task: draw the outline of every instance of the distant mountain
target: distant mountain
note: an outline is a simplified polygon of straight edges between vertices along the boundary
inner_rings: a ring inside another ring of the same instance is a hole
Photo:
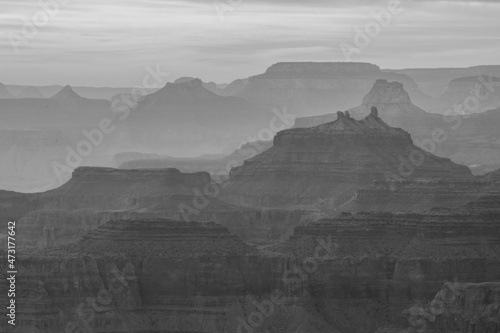
[[[52,99],[63,102],[69,101],[82,100],[83,98],[74,92],[72,87],[68,85],[64,87],[57,93],[53,96],[50,98]]]
[[[382,72],[378,66],[366,63],[278,63],[269,67],[265,73],[242,80],[237,80],[225,88],[225,95],[239,96],[251,103],[268,108],[273,107],[287,107],[290,113],[300,116],[308,116],[322,114],[330,110],[351,108],[356,105],[369,90],[377,79],[396,80],[403,83],[404,87],[412,96],[425,97],[418,89],[416,83],[406,75]]]
[[[361,120],[353,119],[349,113],[338,112],[336,121],[309,128],[298,128],[282,131],[275,136],[273,147],[254,157],[245,161],[243,165],[232,169],[230,173],[230,183],[224,189],[222,198],[229,202],[244,205],[266,207],[307,207],[325,203],[330,207],[336,207],[353,198],[356,190],[365,187],[377,179],[385,179],[390,175],[397,175],[401,178],[411,179],[422,178],[426,179],[463,178],[471,177],[471,171],[466,167],[455,164],[448,159],[435,156],[424,151],[414,145],[409,134],[401,129],[391,127],[380,118],[375,106],[369,115]],[[417,161],[418,166],[412,167],[406,164],[408,159]]]
[[[156,154],[124,153],[118,154],[114,156],[115,165],[122,169],[149,169],[172,168],[178,169],[182,172],[199,172],[204,171],[208,172],[213,176],[227,176],[231,168],[242,165],[245,160],[251,158],[268,149],[272,146],[272,141],[258,141],[256,142],[246,143],[229,155],[225,156],[215,155],[206,155],[190,158],[178,158],[166,156],[160,156]]]
[[[64,166],[72,163],[67,160],[78,161],[84,165],[100,165],[112,157],[107,155],[107,150],[112,144],[116,145],[115,138],[116,132],[103,134],[96,132],[104,118],[113,119],[117,116],[112,112],[110,102],[105,100],[95,100],[82,98],[78,95],[68,86],[51,98],[26,98],[0,99],[0,112],[2,121],[0,123],[0,155],[8,157],[0,166],[0,174],[6,175],[7,179],[0,179],[0,188],[29,192],[42,189],[49,189],[61,184],[65,179],[60,180],[55,172],[52,164],[57,162]],[[85,152],[80,154],[75,153],[79,149]],[[68,157],[72,151],[72,157]],[[71,164],[77,166],[81,164]]]
[[[224,89],[229,85],[225,84],[217,84],[214,82],[203,82],[203,86],[208,90],[218,95],[225,95],[224,93]],[[188,82],[196,79],[197,78],[189,77],[181,77],[172,82],[175,84]]]
[[[6,99],[13,98],[15,97],[11,94],[9,92],[4,84],[0,83],[0,99]]]
[[[57,178],[52,168],[51,163],[57,160],[64,160],[67,153],[64,146],[73,144],[62,130],[44,129],[40,130],[0,130],[0,154],[2,157],[0,160],[0,189],[28,192],[40,191],[50,189],[52,184],[56,183]]]
[[[24,89],[17,95],[16,94],[16,98],[46,98],[38,89],[32,86],[29,86]]]
[[[431,96],[439,96],[445,92],[450,81],[458,78],[485,75],[490,75],[500,77],[500,65],[485,65],[483,66],[477,66],[466,68],[429,68],[407,69],[392,70],[388,69],[383,71],[386,72],[400,74],[409,76],[417,83],[420,90]],[[422,101],[418,100],[417,103],[420,105]]]
[[[67,86],[51,98],[28,98],[8,99],[0,100],[0,112],[2,115],[2,121],[0,124],[0,129],[41,129],[45,128],[56,129],[62,129],[67,133],[71,132],[71,128],[84,128],[88,126],[98,126],[101,119],[107,115],[112,117],[111,107],[109,101],[86,99],[81,97],[73,91],[71,87]]]
[[[126,134],[133,144],[137,145],[137,150],[153,151],[172,156],[193,156],[207,154],[217,154],[233,150],[243,142],[249,141],[249,137],[257,136],[260,130],[269,126],[270,120],[274,117],[273,113],[264,111],[248,103],[243,98],[219,96],[205,88],[202,81],[197,79],[179,83],[167,83],[165,87],[154,93],[146,96],[140,100],[125,122]]]
[[[490,170],[500,164],[500,135],[498,129],[500,122],[500,110],[498,109],[472,115],[452,113],[446,116],[428,113],[413,104],[400,83],[380,80],[375,83],[369,94],[364,97],[361,105],[348,111],[354,119],[360,119],[369,113],[370,105],[376,106],[382,119],[392,126],[401,128],[409,132],[418,145],[426,149],[432,149],[436,155],[449,158],[457,163],[469,166],[478,174]],[[312,127],[336,120],[338,114],[330,113],[323,115],[296,119],[294,128]],[[457,83],[470,84],[470,79],[459,79]]]
[[[450,156],[455,162],[471,166],[473,169],[477,169],[479,173],[497,168],[500,164],[500,133],[499,129],[500,123],[500,108],[473,115],[451,123],[457,126],[455,130],[451,131],[451,140],[454,148]]]
[[[400,82],[389,82],[386,80],[377,80],[370,91],[363,98],[362,104],[357,107],[349,109],[349,114],[356,119],[361,119],[367,116],[373,106],[377,107],[380,117],[391,126],[395,127],[399,127],[409,132],[415,138],[420,138],[426,136],[431,136],[433,130],[440,126],[444,123],[442,116],[428,113],[412,103],[409,95]],[[317,126],[337,119],[337,113],[330,113],[323,115],[296,119],[294,127],[296,128]]]
[[[464,112],[471,113],[480,113],[495,108],[500,107],[500,77],[488,75],[481,75],[477,76],[460,77],[449,82],[444,93],[422,102],[422,106],[431,113],[445,114],[449,110],[453,110],[455,105],[462,105],[464,108]]]

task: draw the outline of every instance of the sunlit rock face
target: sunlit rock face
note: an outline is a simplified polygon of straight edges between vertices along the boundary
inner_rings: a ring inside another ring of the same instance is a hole
[[[377,179],[385,179],[389,176],[403,174],[409,179],[422,178],[446,178],[471,177],[470,169],[454,164],[450,160],[434,156],[425,152],[413,145],[410,135],[403,130],[389,126],[380,117],[377,108],[373,107],[369,115],[361,120],[352,119],[350,112],[336,114],[338,119],[333,122],[309,128],[298,128],[279,132],[274,139],[273,147],[251,159],[245,161],[241,167],[233,168],[230,174],[230,183],[224,190],[223,199],[231,202],[253,206],[278,207],[297,205],[314,205],[321,201],[326,201],[332,207],[338,206],[353,198],[356,189],[363,188]],[[408,158],[418,162],[418,167],[408,170]]]

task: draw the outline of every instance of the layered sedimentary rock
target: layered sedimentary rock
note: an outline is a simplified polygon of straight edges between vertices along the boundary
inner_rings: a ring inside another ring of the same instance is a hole
[[[301,205],[315,205],[326,202],[327,206],[336,207],[353,198],[356,190],[367,186],[377,179],[385,179],[402,174],[409,179],[423,178],[432,179],[454,179],[471,177],[470,169],[454,164],[448,159],[436,157],[414,146],[408,133],[400,129],[390,127],[379,116],[376,108],[373,108],[369,116],[361,120],[353,119],[348,112],[339,112],[337,121],[310,128],[298,128],[279,132],[274,139],[273,147],[251,159],[245,161],[243,166],[231,169],[229,185],[224,189],[223,198],[229,202],[253,206],[278,207]]]
[[[112,221],[91,233],[79,242],[43,254],[37,253],[23,255],[18,259],[19,275],[17,283],[25,288],[20,289],[17,295],[17,325],[26,332],[35,328],[40,333],[63,332],[66,327],[80,328],[98,332],[160,332],[164,331],[189,332],[235,332],[243,330],[253,312],[263,309],[266,314],[259,325],[264,329],[282,329],[286,331],[297,331],[301,324],[308,321],[314,322],[317,332],[332,332],[332,327],[319,317],[316,311],[288,293],[281,280],[285,262],[275,257],[263,256],[231,234],[224,228],[212,223],[189,223],[165,220],[137,220],[133,221]],[[269,299],[273,290],[280,290],[279,299],[282,305],[269,307]],[[264,308],[259,307],[262,301]]]
[[[406,211],[424,211],[438,207],[450,209],[460,207],[471,201],[479,198],[487,192],[487,184],[476,179],[439,179],[431,180],[427,179],[419,180],[389,180],[382,180],[374,182],[365,188],[357,190],[354,199],[339,208],[342,210],[355,212],[364,211],[387,211],[391,212]]]
[[[114,220],[87,234],[82,240],[49,251],[42,255],[39,251],[21,255],[19,262],[19,284],[25,286],[18,294],[18,317],[22,329],[37,328],[40,333],[59,332],[66,325],[86,325],[98,332],[150,331],[243,332],[253,323],[255,329],[290,332],[387,332],[419,328],[425,316],[429,328],[459,333],[475,323],[478,332],[494,333],[497,312],[496,281],[500,273],[500,240],[498,204],[495,209],[484,209],[477,201],[453,212],[445,211],[418,214],[382,213],[343,214],[297,227],[287,242],[259,251],[244,243],[217,224],[154,219]],[[449,292],[447,281],[453,282],[455,300]]]
[[[315,273],[307,277],[306,287],[315,301],[316,309],[341,332],[407,332],[421,328],[421,319],[428,314],[428,328],[443,332],[464,332],[476,322],[476,332],[494,332],[498,326],[494,322],[498,312],[486,319],[489,309],[494,310],[497,303],[495,292],[487,287],[488,282],[497,281],[500,271],[500,237],[498,222],[498,203],[495,210],[470,210],[468,206],[460,210],[417,214],[371,213],[354,214],[344,213],[334,218],[322,220],[296,228],[293,236],[285,244],[277,246],[272,250],[294,258],[311,258],[315,256],[324,256],[326,260],[315,263]],[[446,281],[470,284],[481,297],[476,300],[469,300],[469,292],[457,292],[457,300],[446,304],[430,303],[440,291]],[[431,306],[442,306],[439,315],[432,316]],[[331,244],[331,252],[322,250],[321,244]],[[483,283],[483,287],[474,285]]]
[[[289,230],[299,223],[308,212],[299,210],[251,209],[225,203],[218,199],[219,195],[226,183],[214,181],[207,172],[187,174],[175,169],[159,169],[125,170],[106,168],[83,167],[75,170],[71,180],[59,188],[46,192],[27,195],[11,193],[3,208],[2,216],[18,221],[18,230],[21,235],[18,246],[48,248],[72,242],[111,219],[133,219],[172,218],[184,221],[216,221],[227,226],[235,234],[245,239],[260,242],[273,242],[285,236]]]
[[[328,63],[299,62],[295,63],[278,63],[271,66],[262,74],[253,76],[245,80],[237,80],[229,85],[225,90],[232,96],[239,96],[254,104],[261,105],[268,108],[277,107],[286,107],[291,113],[301,117],[325,113],[333,109],[345,109],[353,107],[366,94],[377,79],[384,79],[397,80],[403,83],[408,91],[417,96],[423,95],[410,77],[404,75],[382,72],[378,66],[367,63]]]
[[[416,145],[439,156],[452,159],[455,163],[467,165],[480,174],[493,169],[500,165],[500,140],[496,126],[499,122],[500,111],[494,110],[473,114],[468,111],[474,103],[475,94],[469,94],[469,99],[464,98],[458,103],[452,104],[445,116],[428,113],[411,102],[409,95],[401,83],[378,80],[373,86],[371,90],[363,99],[363,103],[359,106],[348,111],[353,118],[360,119],[369,113],[372,105],[377,106],[381,118],[391,126],[399,127],[409,132],[412,136]],[[296,119],[294,128],[303,128],[317,126],[337,119],[337,115],[332,113],[317,116],[300,118]],[[480,96],[492,96],[490,90],[494,91],[495,86],[483,86],[479,89],[485,90]]]

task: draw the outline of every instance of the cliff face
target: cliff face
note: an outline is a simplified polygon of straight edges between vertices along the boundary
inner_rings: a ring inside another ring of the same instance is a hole
[[[376,179],[386,179],[388,174],[408,173],[408,179],[423,178],[433,179],[443,178],[471,177],[470,171],[465,167],[456,165],[447,159],[439,158],[425,152],[413,145],[409,134],[402,130],[390,127],[378,115],[377,109],[373,108],[372,113],[362,120],[355,120],[348,114],[338,113],[338,119],[334,122],[310,128],[301,128],[282,131],[276,135],[273,147],[253,158],[245,161],[243,166],[231,169],[230,183],[224,190],[224,200],[245,205],[272,207],[281,207],[289,205],[313,205],[319,201],[329,201],[331,207],[335,207],[351,199],[356,189],[365,187]],[[408,172],[406,164],[408,159],[419,159],[417,167],[413,168],[413,172]]]
[[[331,327],[318,317],[314,310],[295,300],[286,291],[281,280],[285,262],[276,258],[263,256],[231,234],[224,228],[212,223],[189,223],[165,220],[112,221],[89,234],[81,241],[44,253],[26,254],[19,258],[19,286],[25,286],[16,297],[18,322],[24,332],[37,328],[39,333],[63,332],[67,324],[97,332],[158,332],[162,331],[235,332],[255,309],[255,301],[264,302],[276,288],[283,291],[279,298],[284,299],[290,296],[290,300],[278,307],[268,310],[263,328],[271,329],[278,327],[287,331],[298,329],[297,318],[289,320],[295,315],[302,320],[314,320],[315,324],[326,328],[316,332],[331,331]],[[6,296],[0,296],[3,305]],[[7,280],[1,279],[2,288]]]
[[[486,287],[470,287],[471,291],[459,291],[450,304],[446,303],[439,316],[432,312],[432,299],[444,294],[448,296],[451,292],[440,291],[443,284],[447,281],[472,284],[479,284],[497,280],[500,272],[500,253],[498,225],[498,208],[495,213],[482,214],[465,209],[451,213],[395,214],[383,213],[344,214],[296,228],[293,236],[283,245],[276,246],[273,250],[295,258],[306,258],[314,255],[319,239],[328,238],[334,246],[334,255],[319,264],[316,274],[309,276],[306,284],[317,305],[315,309],[336,324],[339,331],[346,332],[374,331],[381,332],[400,332],[406,329],[418,329],[422,317],[429,321],[427,329],[440,331],[461,332],[466,331],[470,324],[477,323],[475,332],[495,332],[498,311],[487,318],[488,310],[496,307],[496,292]]]
[[[232,332],[244,329],[257,313],[263,313],[258,325],[261,330],[294,332],[343,332],[387,332],[419,328],[425,319],[427,327],[441,331],[462,332],[473,324],[476,332],[494,333],[498,329],[497,284],[493,283],[500,273],[500,232],[498,226],[498,207],[489,210],[477,203],[456,211],[406,214],[379,213],[345,214],[297,227],[288,241],[262,250],[250,247],[219,225],[212,223],[191,223],[160,219],[114,220],[87,234],[82,240],[48,251],[24,252],[19,258],[19,285],[24,286],[17,295],[19,323],[26,332],[36,327],[40,333],[59,332],[68,324],[86,325],[97,332],[160,331]],[[450,288],[446,281],[457,281]]]
[[[488,192],[488,185],[478,179],[457,179],[416,180],[388,181],[383,180],[377,181],[365,188],[357,190],[355,198],[341,207],[340,210],[353,212],[366,211],[390,211],[394,212],[407,211],[424,211],[436,208],[445,208],[449,209],[461,207],[471,201],[476,200]]]

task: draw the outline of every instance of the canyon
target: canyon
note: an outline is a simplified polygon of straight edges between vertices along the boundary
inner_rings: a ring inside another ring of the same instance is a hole
[[[24,193],[0,190],[0,224],[7,230],[6,221],[16,220],[17,318],[15,333],[93,332],[98,333],[222,332],[377,333],[447,332],[496,333],[500,330],[500,170],[493,168],[497,164],[499,109],[464,116],[431,114],[411,101],[428,98],[409,74],[390,72],[369,64],[277,63],[263,74],[222,86],[186,76],[141,99],[102,148],[113,167],[81,166],[74,169],[69,180],[53,189]],[[63,128],[73,115],[89,126],[110,112],[108,101],[88,100],[68,85],[48,98],[2,99],[0,104],[12,125],[22,118],[13,112],[21,105],[30,107],[27,118],[46,106],[57,116],[66,113],[55,128],[0,129],[0,152],[9,160],[0,162],[0,166],[12,174],[8,177],[50,179],[49,170],[38,165],[62,158],[61,150],[75,142],[75,131]],[[269,126],[270,108],[278,106],[309,117],[298,118],[293,127],[274,131],[272,141],[258,139],[258,132]],[[444,74],[459,76],[448,85],[448,93],[460,95],[469,88],[472,80],[463,80],[464,72]],[[6,267],[6,233],[0,239],[0,289],[7,290]],[[429,152],[424,140],[434,140],[440,127],[448,137]],[[180,157],[180,152],[197,145],[205,154],[194,157]],[[180,133],[181,144],[164,149],[172,133]],[[7,293],[1,292],[0,306],[8,306]],[[11,329],[3,320],[0,324],[1,332]],[[219,149],[204,151],[203,143]],[[108,148],[118,142],[123,149]],[[158,149],[141,149],[155,145]]]

